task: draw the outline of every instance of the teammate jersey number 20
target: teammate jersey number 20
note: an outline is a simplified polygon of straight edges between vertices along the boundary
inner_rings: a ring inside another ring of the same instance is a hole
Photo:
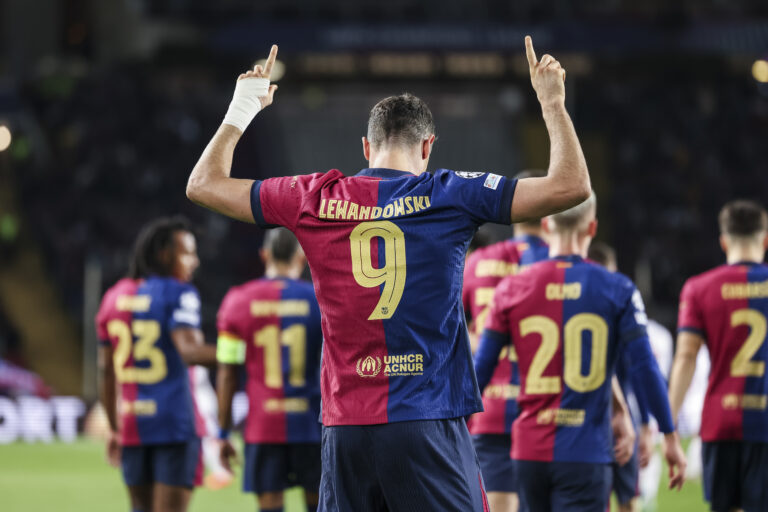
[[[359,285],[368,288],[378,287],[384,285],[380,298],[376,306],[367,319],[371,320],[380,320],[392,318],[398,306],[403,294],[406,280],[406,262],[405,239],[402,230],[392,222],[388,221],[364,222],[355,227],[350,235],[352,270],[354,278]],[[371,251],[371,241],[375,238],[383,239],[385,255],[385,265],[380,268],[374,268]]]
[[[596,390],[604,383],[606,377],[608,326],[602,317],[589,313],[582,313],[573,316],[566,323],[563,330],[564,346],[564,364],[563,379],[568,387],[575,391],[584,393]],[[556,322],[546,316],[536,315],[523,319],[520,323],[520,332],[521,338],[534,333],[541,335],[541,343],[531,362],[525,384],[525,393],[530,395],[539,394],[556,394],[561,392],[562,385],[560,376],[543,376],[544,372],[555,355],[560,344],[560,328]],[[589,370],[586,375],[582,374],[583,336],[587,330],[591,335],[591,359],[589,363]]]

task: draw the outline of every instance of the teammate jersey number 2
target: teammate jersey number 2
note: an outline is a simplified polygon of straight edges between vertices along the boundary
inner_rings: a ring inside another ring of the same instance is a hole
[[[384,284],[379,301],[367,320],[388,319],[392,317],[403,295],[406,279],[406,256],[404,235],[401,229],[392,222],[388,221],[364,222],[355,227],[350,235],[352,269],[354,278],[359,285],[368,288],[377,287]],[[372,265],[371,240],[375,238],[381,238],[384,243],[385,263],[383,267],[376,268]]]
[[[762,361],[753,361],[752,358],[758,351],[764,342],[768,331],[768,323],[765,316],[759,311],[752,309],[740,309],[733,312],[731,316],[731,326],[747,325],[750,329],[749,335],[731,363],[731,375],[737,377],[762,377],[765,373],[765,363]]]

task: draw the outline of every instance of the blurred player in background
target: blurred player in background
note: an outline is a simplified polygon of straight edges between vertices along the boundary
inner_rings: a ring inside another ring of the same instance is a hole
[[[190,374],[186,365],[214,365],[216,347],[205,345],[200,325],[200,300],[197,290],[190,282],[199,264],[195,238],[187,221],[179,217],[158,219],[143,228],[135,245],[129,276],[119,281],[105,293],[96,320],[99,341],[100,395],[112,431],[108,444],[108,459],[114,465],[122,465],[124,479],[128,487],[133,511],[183,511],[187,509],[193,487],[201,482],[202,474],[200,439],[203,429],[190,388]],[[119,387],[120,422],[117,419],[116,383]]]
[[[322,340],[319,309],[312,284],[298,279],[307,263],[295,236],[283,227],[266,232],[262,254],[265,265],[265,277],[232,288],[224,298],[218,316],[219,335],[217,353],[219,364],[217,383],[219,400],[219,421],[222,429],[220,451],[222,461],[228,468],[235,451],[228,439],[232,420],[232,400],[238,385],[238,367],[244,364],[247,373],[246,388],[249,406],[244,432],[246,446],[243,488],[245,492],[255,492],[261,512],[283,511],[283,490],[298,485],[304,488],[308,510],[316,510],[321,472],[321,428],[318,420],[320,413],[320,359]]]
[[[511,447],[511,425],[517,414],[516,398],[519,391],[519,380],[515,353],[513,349],[504,349],[490,382],[483,395],[484,412],[473,415],[468,424],[483,476],[491,512],[508,511],[517,511],[518,503],[513,464],[510,457]],[[470,256],[465,267],[462,296],[465,310],[471,319],[470,338],[474,349],[487,316],[495,287],[504,277],[515,274],[530,264],[548,258],[548,247],[542,236],[541,218],[514,224],[514,237],[479,249]],[[526,170],[517,174],[516,179],[545,176],[547,172],[538,170]]]
[[[765,371],[768,360],[768,346],[766,342],[768,306],[768,267],[763,262],[768,239],[768,215],[763,207],[753,201],[737,200],[724,205],[719,215],[720,244],[726,255],[727,263],[688,280],[681,293],[679,311],[677,349],[673,365],[669,392],[673,415],[677,416],[694,373],[699,350],[706,343],[711,359],[711,369],[702,417],[701,436],[703,443],[703,479],[705,496],[713,511],[723,512],[739,509],[749,512],[766,510],[768,502],[768,378]]]
[[[665,433],[665,451],[670,467],[671,487],[681,487],[684,479],[685,460],[672,420],[664,382],[650,349],[645,328],[646,317],[642,300],[633,283],[627,277],[583,260],[597,228],[595,199],[593,194],[586,202],[546,219],[551,259],[533,265],[518,275],[506,277],[497,287],[475,360],[479,385],[485,387],[503,348],[512,342],[517,352],[521,385],[518,401],[520,413],[513,426],[512,453],[521,501],[527,509],[538,512],[555,511],[605,511],[610,493],[614,455],[611,443],[611,382],[617,359],[627,352],[632,363],[631,374],[634,383],[643,383],[651,410]]]
[[[515,180],[484,172],[426,171],[435,138],[432,114],[423,100],[408,94],[383,99],[371,111],[362,150],[371,167],[349,178],[338,171],[254,181],[229,178],[234,147],[259,109],[271,104],[275,88],[268,81],[278,49],[274,45],[265,66],[240,76],[227,116],[191,174],[186,193],[193,201],[235,218],[265,226],[283,225],[293,231],[306,251],[323,317],[324,344],[321,376],[323,435],[323,476],[319,509],[329,511],[400,510],[481,512],[487,509],[480,471],[464,418],[482,408],[473,368],[461,299],[461,279],[467,246],[479,225],[487,221],[507,224],[541,217],[582,202],[589,195],[589,177],[581,148],[565,106],[564,71],[551,55],[537,61],[530,38],[525,39],[532,83],[536,91],[551,141],[550,168],[546,177]]]
[[[647,467],[652,455],[653,445],[653,432],[649,424],[650,420],[647,405],[641,390],[637,394],[630,379],[631,365],[627,350],[617,359],[616,374],[622,390],[627,400],[635,429],[639,433],[636,448],[630,460],[625,464],[613,463],[613,479],[612,488],[616,495],[618,506],[620,512],[629,512],[638,510],[639,478],[640,467]],[[611,272],[618,272],[615,250],[607,244],[600,242],[592,242],[589,247],[587,259],[601,265]],[[652,340],[651,320],[649,318],[647,326],[647,332],[652,351],[654,344]]]

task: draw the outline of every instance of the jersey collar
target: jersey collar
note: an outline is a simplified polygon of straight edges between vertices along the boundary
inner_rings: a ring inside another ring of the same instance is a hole
[[[561,255],[552,257],[552,259],[560,261],[566,261],[574,263],[583,262],[584,258],[579,255],[573,254],[569,255]]]
[[[385,168],[367,168],[360,171],[356,176],[364,176],[382,178],[416,177],[416,175],[412,173],[405,171],[391,169]]]

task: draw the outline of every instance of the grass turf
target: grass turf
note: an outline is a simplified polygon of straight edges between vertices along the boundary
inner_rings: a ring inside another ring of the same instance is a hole
[[[107,465],[103,457],[103,446],[99,443],[87,440],[81,440],[72,444],[22,444],[0,445],[0,509],[4,512],[41,511],[80,512],[129,510],[127,495],[122,483],[119,471]],[[241,493],[239,475],[235,483],[226,489],[215,491],[201,489],[195,492],[189,511],[198,512],[225,510],[229,512],[251,512],[257,509],[253,495]],[[682,492],[671,492],[664,488],[660,490],[657,511],[662,512],[703,512],[707,510],[701,496],[700,482],[687,482]],[[301,491],[288,491],[285,512],[304,512]]]

